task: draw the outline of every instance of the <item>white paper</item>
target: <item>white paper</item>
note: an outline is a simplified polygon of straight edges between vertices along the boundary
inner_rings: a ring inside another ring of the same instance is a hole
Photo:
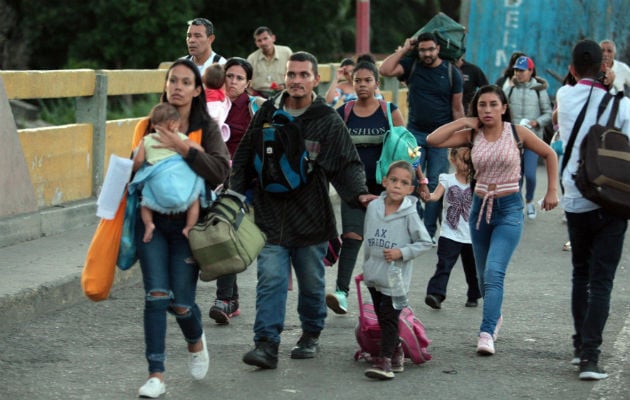
[[[129,181],[132,172],[133,162],[131,159],[121,157],[111,154],[108,169],[97,202],[97,210],[96,215],[101,218],[106,219],[113,219],[120,204],[126,185]]]

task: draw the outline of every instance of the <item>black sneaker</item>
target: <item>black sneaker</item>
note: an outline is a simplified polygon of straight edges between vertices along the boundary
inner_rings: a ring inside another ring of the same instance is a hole
[[[574,355],[572,359],[571,360],[571,365],[579,366],[580,365],[580,361],[581,351],[578,349],[574,349]]]
[[[277,343],[266,341],[259,341],[255,343],[255,348],[247,353],[243,356],[243,362],[249,365],[257,366],[257,367],[265,369],[276,369],[278,361],[278,350],[279,344]]]
[[[580,380],[598,380],[605,379],[609,376],[605,371],[599,368],[596,361],[588,360],[580,360],[580,372],[579,376]]]
[[[305,359],[314,358],[316,354],[319,350],[318,338],[314,336],[304,332],[294,348],[292,349],[291,354],[291,359]]]
[[[476,299],[470,299],[465,303],[465,307],[477,307],[478,305],[478,300]]]
[[[214,320],[218,324],[229,324],[230,318],[240,315],[239,304],[238,300],[224,300],[216,299],[214,305],[210,308],[209,313],[209,317]]]
[[[432,294],[428,294],[425,298],[425,303],[429,306],[434,309],[441,309],[441,304],[442,300],[436,295]]]

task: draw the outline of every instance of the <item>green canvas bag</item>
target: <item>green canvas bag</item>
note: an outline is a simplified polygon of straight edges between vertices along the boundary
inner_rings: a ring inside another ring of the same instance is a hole
[[[465,34],[466,28],[445,14],[441,12],[436,15],[411,37],[416,38],[421,34],[425,32],[430,32],[435,35],[440,47],[439,58],[454,62],[464,54],[465,50]]]
[[[208,213],[189,231],[189,242],[193,255],[200,268],[200,280],[205,281],[211,281],[225,275],[243,272],[256,258],[264,246],[266,237],[255,224],[242,195],[230,190],[225,190],[219,194],[217,199],[211,205]]]

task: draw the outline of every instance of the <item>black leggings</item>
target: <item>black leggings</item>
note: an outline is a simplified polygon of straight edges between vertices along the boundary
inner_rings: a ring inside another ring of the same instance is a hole
[[[384,357],[391,358],[399,342],[399,336],[398,323],[401,310],[397,310],[393,308],[391,297],[382,293],[371,287],[368,287],[371,296],[382,334],[381,343],[381,356]]]

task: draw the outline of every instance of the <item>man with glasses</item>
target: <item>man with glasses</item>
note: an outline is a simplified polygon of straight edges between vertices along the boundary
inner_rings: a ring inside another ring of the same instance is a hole
[[[189,55],[181,58],[189,59],[194,62],[202,75],[207,67],[214,63],[225,64],[227,60],[223,57],[213,51],[212,44],[215,40],[214,29],[212,22],[205,18],[196,18],[188,22],[188,28],[186,38],[186,42]]]
[[[428,188],[430,192],[434,191],[439,182],[439,175],[448,172],[449,166],[446,148],[435,148],[427,145],[426,137],[439,126],[465,116],[462,102],[463,92],[462,78],[458,70],[439,57],[440,47],[433,33],[427,32],[415,38],[406,38],[405,43],[383,61],[379,72],[384,76],[394,76],[407,84],[409,90],[408,95],[409,114],[407,127],[413,133],[422,149],[420,165],[429,181]],[[424,223],[435,244],[435,237],[437,229],[437,219],[441,212],[442,202],[433,202],[425,205],[424,216]]]

